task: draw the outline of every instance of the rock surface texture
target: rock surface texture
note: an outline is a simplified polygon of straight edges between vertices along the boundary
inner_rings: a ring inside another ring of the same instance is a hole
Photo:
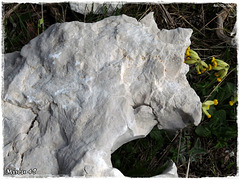
[[[136,139],[145,137],[156,124],[161,129],[177,130],[184,127],[190,123],[199,124],[201,117],[201,103],[199,98],[188,83],[186,77],[189,67],[183,63],[185,51],[190,44],[191,29],[159,30],[153,18],[152,12],[139,22],[135,19],[125,15],[110,17],[95,23],[71,22],[53,25],[44,32],[22,48],[20,52],[6,54],[4,60],[4,87],[2,95],[2,106],[4,125],[4,174],[22,173],[26,176],[56,176],[60,175],[92,177],[99,176],[124,176],[119,170],[112,167],[111,154],[123,144]]]
[[[115,11],[117,7],[119,10],[125,2],[121,2],[103,3],[92,3],[74,2],[69,2],[70,6],[71,10],[72,10],[78,13],[83,14],[88,14],[92,12],[94,14],[102,14],[106,13],[109,14]]]

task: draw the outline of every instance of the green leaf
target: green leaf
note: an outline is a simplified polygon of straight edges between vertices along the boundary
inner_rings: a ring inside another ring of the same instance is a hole
[[[212,132],[214,130],[218,131],[218,128],[223,125],[227,125],[226,118],[226,111],[224,110],[220,110],[218,111],[217,111],[213,114],[211,119],[209,123],[208,124],[208,125]]]
[[[193,155],[206,154],[207,152],[208,151],[202,148],[192,148],[189,152]]]
[[[159,129],[155,129],[155,127],[149,134],[149,136],[153,139],[157,141],[159,141],[163,142],[163,138],[164,139],[160,130]]]
[[[201,148],[201,142],[199,138],[198,137],[194,145],[194,148],[199,149],[197,148]]]
[[[219,148],[223,148],[228,146],[226,142],[218,141],[218,143],[213,147],[217,149]]]
[[[227,82],[225,86],[221,89],[221,92],[220,90],[217,96],[217,100],[218,98],[219,102],[222,102],[234,94],[234,91],[236,91],[236,85],[232,84],[234,83],[228,82]]]
[[[180,154],[179,157],[179,159],[182,163],[183,164],[187,161],[186,157],[184,155]]]
[[[38,23],[38,27],[39,29],[44,22],[44,19],[42,17],[41,19],[39,19]]]
[[[191,156],[199,155],[202,154],[206,154],[207,152],[208,151],[202,148],[192,148],[189,152]]]
[[[198,137],[194,145],[194,146],[189,152],[190,155],[193,159],[194,157],[194,156],[202,154],[206,154],[207,152],[207,150],[203,149],[201,146],[201,142],[199,138]]]
[[[211,136],[211,132],[209,128],[204,126],[198,126],[195,130],[195,132],[198,136],[203,137],[210,137]]]
[[[229,139],[237,137],[237,128],[235,127],[227,127],[224,134],[226,139],[228,140]]]

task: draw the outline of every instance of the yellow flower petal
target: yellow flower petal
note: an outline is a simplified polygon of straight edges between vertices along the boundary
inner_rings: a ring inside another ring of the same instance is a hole
[[[188,47],[186,51],[185,56],[186,57],[190,56],[190,47]]]
[[[212,61],[210,62],[214,62],[215,61],[215,57],[212,57]]]
[[[217,67],[218,63],[215,61],[213,62],[212,63],[213,67]]]
[[[229,101],[229,105],[232,106],[234,105],[234,101]]]
[[[218,100],[216,99],[213,100],[214,105],[217,105],[218,104]]]
[[[217,81],[220,82],[222,81],[221,78],[217,78]]]
[[[208,71],[212,70],[212,65],[210,63],[207,69]]]
[[[202,73],[205,73],[206,69],[205,67],[203,70],[202,68]]]

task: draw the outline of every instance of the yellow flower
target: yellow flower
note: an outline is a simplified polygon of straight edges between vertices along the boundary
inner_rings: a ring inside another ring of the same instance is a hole
[[[201,74],[205,72],[208,67],[208,65],[204,62],[200,60],[196,63],[195,62],[197,74]]]
[[[217,59],[213,60],[215,61],[212,60],[212,63],[217,64],[212,68],[215,70],[229,69],[229,65],[225,62],[221,60]]]
[[[234,101],[229,101],[229,105],[232,106],[234,105]]]
[[[211,116],[208,112],[207,109],[208,111],[210,106],[209,105],[207,106],[203,105],[202,108],[203,113],[209,118],[211,118]]]
[[[213,58],[212,56],[212,60],[211,60],[213,67],[217,67],[218,64],[214,56]]]
[[[206,101],[203,103],[202,104],[202,110],[205,115],[209,118],[211,118],[211,116],[208,112],[209,109],[211,105],[217,105],[218,104],[218,100],[216,99],[212,100],[214,101],[210,100]]]
[[[210,62],[214,62],[215,61],[215,57],[212,57],[212,61]]]
[[[196,63],[201,60],[200,59],[200,58],[196,52],[190,49],[190,47],[188,47],[186,51],[185,56],[186,63],[188,63],[188,61],[194,61]],[[190,63],[193,64],[195,63]]]
[[[205,73],[207,69],[208,68],[203,68],[202,71],[202,73]]]
[[[186,51],[185,56],[186,57],[190,56],[190,46],[189,46]]]
[[[204,103],[202,103],[203,106],[207,106],[216,105],[218,104],[218,100],[216,99],[212,100],[205,101]]]
[[[212,70],[212,65],[210,63],[207,69],[208,71]]]
[[[199,73],[199,75],[203,73],[207,70],[209,69],[209,65],[207,65],[204,61],[203,62],[200,58],[197,53],[197,52],[194,51],[189,48],[191,47],[188,47],[185,54],[185,59],[184,63],[191,65],[193,65],[194,63],[197,73],[198,75]],[[212,69],[212,66],[210,65],[211,66],[210,69]]]
[[[222,80],[227,74],[228,70],[229,69],[223,69],[219,70],[217,74],[219,75],[217,77]],[[219,79],[218,81],[220,82]]]
[[[218,76],[217,81],[220,82],[221,82],[223,78],[227,75],[228,70],[230,66],[225,62],[221,60],[217,59],[216,60],[213,56],[212,61],[213,67],[212,69],[217,71],[219,72],[214,74],[217,78]]]
[[[236,94],[235,93],[233,98],[232,99],[234,100],[229,101],[229,105],[232,106],[236,103],[238,99],[238,95]]]
[[[213,62],[212,63],[213,67],[217,67],[218,63],[215,61]]]
[[[190,49],[189,53],[189,57],[190,55],[191,59],[195,59],[200,60],[200,58],[197,53],[197,52],[194,51]]]

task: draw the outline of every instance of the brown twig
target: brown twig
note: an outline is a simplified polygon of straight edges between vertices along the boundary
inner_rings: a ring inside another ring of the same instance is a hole
[[[212,22],[217,18],[222,15],[222,14],[224,12],[220,13],[212,19],[199,30],[200,31],[201,31]]]
[[[219,38],[220,39],[221,39],[225,42],[230,45],[234,45],[232,44],[233,38],[228,37],[224,32],[224,29],[223,24],[225,20],[229,13],[236,5],[235,4],[233,5],[229,8],[225,8],[218,14],[220,14],[217,19],[217,26],[216,33]]]
[[[189,160],[192,158],[189,157],[187,169],[186,174],[186,178],[190,177],[189,176],[190,164],[191,161]]]
[[[188,21],[181,15],[178,16],[181,18],[187,23],[194,29],[199,32],[199,33],[205,37],[205,34],[204,34],[200,31]]]
[[[162,4],[160,4],[158,5],[161,12],[162,16],[168,25],[169,23],[171,27],[171,28],[175,28],[176,26],[175,22],[174,21],[169,13],[166,9],[164,5]]]
[[[151,5],[142,15],[139,19],[138,21],[140,21],[151,9]]]
[[[39,19],[41,18],[41,15],[38,13],[33,5],[34,4],[30,4],[35,12]]]
[[[12,8],[5,14],[3,18],[3,23],[5,20],[6,19],[11,15],[12,11],[13,12],[22,4],[18,4],[16,5]]]
[[[162,155],[157,162],[157,164],[162,161],[162,159],[166,156],[173,144],[173,143],[178,137],[181,133],[181,131],[179,131],[175,136],[167,147]]]
[[[178,149],[177,159],[177,163],[178,165],[180,151],[181,149],[181,142],[182,134],[182,130],[180,130],[180,135]]]
[[[201,6],[201,11],[202,21],[204,25],[205,23],[205,13],[203,3]],[[203,33],[205,34],[205,30]]]

